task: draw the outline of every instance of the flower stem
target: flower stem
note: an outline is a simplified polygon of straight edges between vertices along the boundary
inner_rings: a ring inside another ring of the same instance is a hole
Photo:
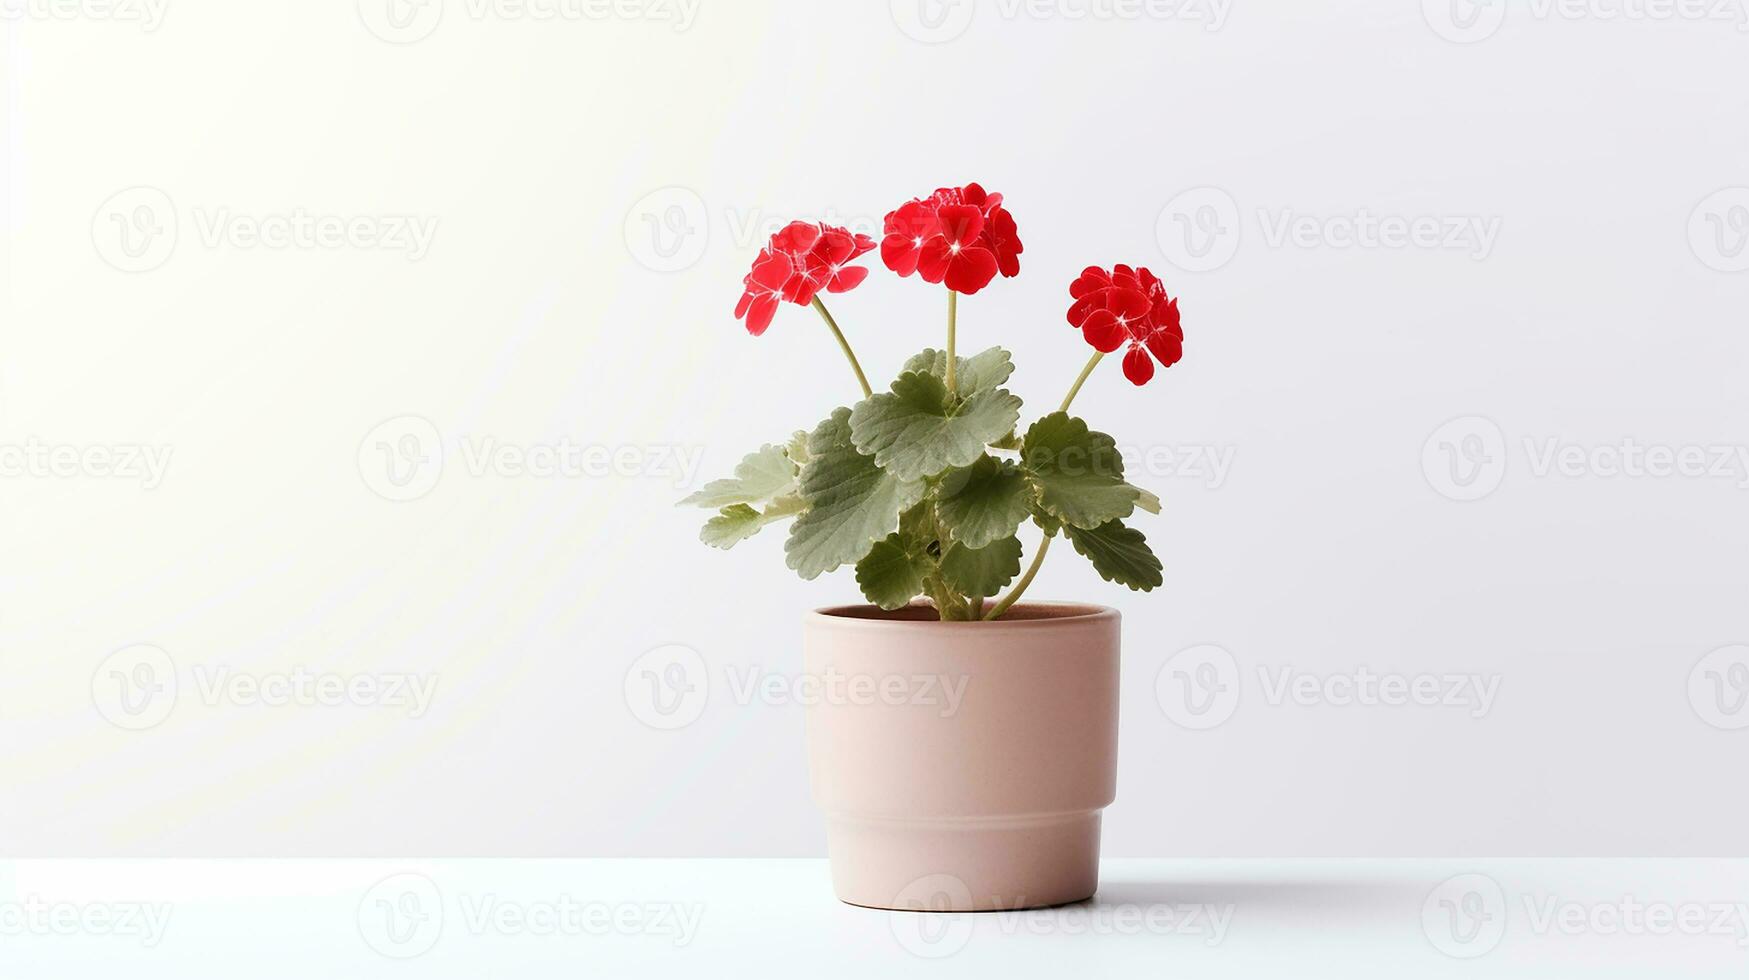
[[[950,395],[956,394],[956,343],[957,293],[950,289],[948,295],[947,338],[945,384]]]
[[[814,296],[812,304],[836,338],[856,377],[865,398],[872,397],[873,392],[859,363],[846,338],[818,296]]]
[[[981,618],[987,621],[999,618],[1023,595],[1034,579],[1054,537],[1054,532],[1047,532],[1043,537],[1030,565],[1018,584]],[[1104,352],[1095,351],[1082,370],[1063,401],[1059,410],[1066,412],[1093,371],[1105,356]]]
[[[986,622],[997,619],[1002,615],[1020,598],[1035,578],[1053,539],[1052,534],[1047,532],[1043,537],[1031,563],[1021,579],[1008,594],[1004,597],[982,617]]]
[[[1088,378],[1092,372],[1106,354],[1097,350],[1086,364],[1061,404],[1059,411],[1066,412]]]

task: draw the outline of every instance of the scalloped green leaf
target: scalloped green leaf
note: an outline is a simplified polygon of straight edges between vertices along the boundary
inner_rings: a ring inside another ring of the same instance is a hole
[[[720,513],[707,521],[700,533],[700,540],[709,546],[726,550],[754,535],[769,524],[795,515],[806,509],[800,497],[792,496],[779,497],[761,512],[746,504],[736,504],[723,508]]]
[[[941,481],[936,493],[938,518],[954,540],[974,549],[982,548],[997,540],[1012,535],[1027,517],[1032,495],[1017,464],[985,455],[970,466],[948,472]]]
[[[748,455],[736,466],[733,477],[711,481],[701,489],[680,501],[678,505],[692,505],[710,508],[722,508],[738,504],[760,504],[795,492],[799,467],[784,447],[769,444]]]
[[[943,556],[940,566],[940,574],[949,587],[964,595],[988,597],[997,593],[1019,574],[1022,546],[1018,538],[1012,535],[981,548],[974,549],[959,543],[952,544]]]
[[[785,547],[788,566],[807,580],[864,558],[875,544],[894,530],[901,514],[921,500],[927,487],[922,480],[906,480],[879,467],[873,456],[858,452],[851,440],[850,409],[839,408],[810,434],[807,449],[810,457],[800,474],[799,496],[807,508],[793,524]]]
[[[999,388],[1011,377],[1014,367],[1010,353],[1000,347],[993,347],[970,357],[956,357],[956,386],[961,397],[968,397],[978,392]],[[900,372],[928,372],[945,379],[946,352],[929,348],[907,360]]]
[[[1096,570],[1105,580],[1124,585],[1135,591],[1147,592],[1163,584],[1163,565],[1148,546],[1142,533],[1114,520],[1093,529],[1066,527],[1065,532],[1077,552],[1090,560]]]
[[[933,568],[927,557],[912,550],[900,534],[894,533],[876,544],[855,566],[856,579],[865,597],[885,611],[903,608],[924,591],[924,580]]]
[[[1003,389],[981,390],[960,401],[949,396],[942,378],[930,373],[906,371],[895,380],[889,392],[870,397],[857,405],[849,419],[853,442],[860,452],[873,455],[877,464],[903,481],[932,477],[949,468],[968,466],[984,454],[985,446],[1008,432],[1017,420],[1022,400]]]
[[[1129,517],[1142,491],[1124,482],[1122,458],[1109,434],[1089,430],[1085,422],[1060,411],[1041,418],[1027,430],[1021,454],[1020,468],[1037,498],[1037,506],[1043,514],[1066,525],[1086,529],[1098,528],[1109,521]]]

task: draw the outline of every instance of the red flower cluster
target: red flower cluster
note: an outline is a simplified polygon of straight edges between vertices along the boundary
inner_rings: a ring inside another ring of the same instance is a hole
[[[846,292],[861,283],[869,273],[868,268],[846,264],[874,248],[876,243],[867,235],[853,234],[846,228],[796,221],[773,234],[767,246],[759,253],[744,280],[744,292],[736,307],[735,317],[746,320],[746,329],[756,337],[768,328],[780,300],[808,306],[822,288],[831,293]]]
[[[987,192],[975,182],[961,188],[940,188],[927,198],[914,199],[885,216],[881,253],[884,264],[902,277],[918,272],[925,281],[945,285],[957,293],[974,294],[990,283],[999,271],[1005,277],[1017,276],[1022,246],[1013,217],[1002,205],[1002,195]]]
[[[1183,335],[1177,301],[1167,296],[1163,283],[1146,268],[1133,268],[1119,264],[1110,271],[1090,266],[1070,285],[1070,295],[1075,301],[1066,314],[1070,324],[1082,331],[1087,342],[1101,352],[1110,353],[1128,341],[1129,347],[1123,361],[1124,374],[1134,385],[1144,385],[1155,375],[1154,358],[1164,367],[1170,367],[1182,358]]]

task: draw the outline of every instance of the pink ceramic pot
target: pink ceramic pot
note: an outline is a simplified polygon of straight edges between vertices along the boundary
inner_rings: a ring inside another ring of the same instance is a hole
[[[1101,811],[1114,800],[1119,690],[1119,613],[1103,606],[1040,603],[1016,605],[1000,622],[937,623],[932,610],[916,607],[889,614],[868,606],[828,608],[807,615],[804,636],[805,669],[820,685],[806,712],[813,797],[826,813],[834,888],[840,900],[860,906],[951,911],[1033,908],[1083,900],[1097,891]]]

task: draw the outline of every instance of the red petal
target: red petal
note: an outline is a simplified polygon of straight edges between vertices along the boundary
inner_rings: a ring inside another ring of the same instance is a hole
[[[974,294],[989,284],[999,271],[996,256],[987,249],[977,247],[964,248],[950,259],[945,278],[947,288],[963,294]]]
[[[756,259],[746,280],[750,284],[756,284],[770,290],[780,290],[789,279],[794,269],[794,263],[784,254],[767,249],[762,251]]]
[[[1104,270],[1097,267],[1090,266],[1083,270],[1079,277],[1072,282],[1070,288],[1070,295],[1074,298],[1079,299],[1099,289],[1110,287],[1110,277]]]
[[[917,270],[921,250],[915,243],[913,238],[907,235],[892,234],[887,236],[881,243],[881,255],[883,263],[892,271],[902,276],[909,276]]]
[[[754,291],[750,289],[744,292],[737,303],[734,315],[737,320],[745,317],[756,295]]]
[[[1097,350],[1107,354],[1114,351],[1129,338],[1111,311],[1104,309],[1095,309],[1088,315],[1081,327],[1085,340]]]
[[[951,243],[969,246],[983,230],[984,220],[982,213],[977,207],[968,205],[951,205],[941,207],[936,214],[941,225],[942,235]]]
[[[1080,297],[1070,308],[1067,313],[1068,322],[1073,326],[1078,328],[1082,326],[1089,314],[1100,307],[1101,297],[1097,294]]]
[[[924,280],[931,283],[941,283],[947,273],[951,255],[950,246],[944,238],[939,235],[926,240],[919,251],[917,270]]]
[[[746,329],[754,336],[760,336],[766,331],[778,307],[778,300],[774,295],[764,294],[753,298],[746,321]]]
[[[869,273],[869,269],[859,266],[842,268],[827,286],[828,292],[839,293],[852,289],[865,280]]]
[[[1150,311],[1152,306],[1146,294],[1136,290],[1124,288],[1113,288],[1106,293],[1106,307],[1135,326],[1138,332]]]
[[[1183,349],[1183,336],[1181,331],[1168,329],[1155,331],[1147,338],[1146,343],[1149,350],[1159,361],[1162,367],[1170,367],[1182,359]]]
[[[794,221],[771,236],[770,244],[771,250],[788,253],[793,256],[803,255],[813,248],[822,235],[821,225],[800,221]]]
[[[1123,371],[1127,379],[1137,386],[1145,385],[1153,376],[1155,371],[1153,362],[1144,348],[1133,343],[1123,359]]]

